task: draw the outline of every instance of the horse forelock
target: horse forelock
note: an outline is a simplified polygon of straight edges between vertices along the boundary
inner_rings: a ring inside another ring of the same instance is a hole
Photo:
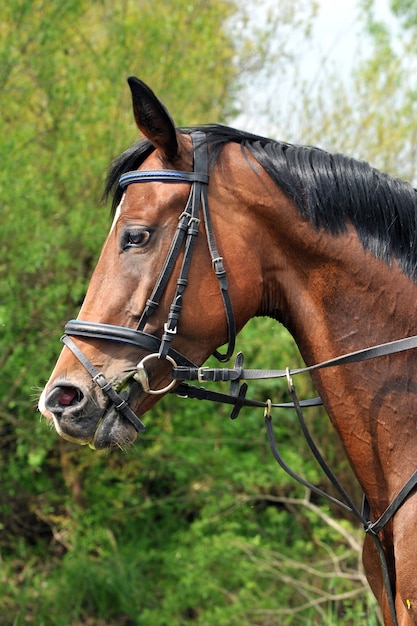
[[[203,125],[198,127],[178,129],[187,135],[196,130],[204,130],[210,150],[210,167],[214,166],[225,144],[232,142],[240,144],[245,149],[258,161],[278,187],[293,201],[301,215],[310,220],[316,229],[323,229],[333,235],[343,234],[350,224],[355,228],[363,247],[379,258],[390,264],[395,258],[403,271],[417,281],[417,192],[410,184],[381,172],[364,162],[339,154],[332,154],[318,148],[279,142],[221,125]],[[110,169],[104,195],[113,194],[112,208],[114,213],[123,193],[117,182],[122,174],[137,167],[155,150],[148,140],[143,140],[126,151],[115,161]]]
[[[112,212],[112,216],[114,217],[115,212],[120,203],[124,191],[119,185],[119,179],[125,172],[137,169],[143,162],[155,149],[149,141],[145,139],[132,146],[125,151],[117,158],[112,163],[108,173],[103,196],[105,200],[112,195],[112,202],[111,206]]]

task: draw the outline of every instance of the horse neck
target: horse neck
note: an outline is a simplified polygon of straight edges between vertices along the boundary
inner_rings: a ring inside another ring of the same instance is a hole
[[[389,264],[365,250],[353,228],[349,228],[345,234],[334,236],[324,231],[318,231],[310,224],[293,213],[285,225],[279,224],[275,232],[274,254],[268,246],[266,276],[263,301],[268,308],[267,314],[278,319],[288,328],[298,345],[305,360],[310,363],[334,357],[349,351],[356,350],[375,344],[391,341],[417,332],[417,324],[414,307],[417,285],[402,272],[395,261]]]
[[[364,249],[353,229],[338,237],[316,230],[287,205],[286,224],[280,210],[274,234],[275,248],[269,247],[264,273],[266,277],[264,302],[269,307],[268,314],[282,321],[292,334],[306,363],[311,364],[374,345],[417,334],[417,324],[414,310],[417,288],[414,282],[403,274],[395,262],[389,265]],[[414,425],[417,408],[417,376],[415,364],[415,350],[371,362],[323,370],[312,377],[333,423],[341,438],[355,472],[375,509],[387,503],[415,467],[414,451],[410,445],[410,430]],[[380,485],[385,485],[387,502],[383,502],[374,495],[376,477]],[[404,467],[403,473],[394,473],[388,469],[398,462]],[[402,431],[398,434],[398,423],[392,414],[401,416]]]

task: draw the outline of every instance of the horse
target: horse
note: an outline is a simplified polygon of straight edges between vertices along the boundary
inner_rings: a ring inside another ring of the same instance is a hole
[[[133,76],[128,79],[136,124],[144,138],[117,158],[110,170],[105,191],[113,196],[114,218],[77,319],[67,324],[62,352],[38,403],[41,412],[65,439],[98,449],[127,446],[146,427],[140,418],[166,393],[179,390],[189,378],[222,380],[222,369],[202,367],[212,353],[223,363],[232,357],[236,335],[253,316],[268,316],[284,325],[293,337],[365,495],[371,528],[382,516],[385,520],[374,529],[382,554],[381,564],[372,532],[365,535],[363,558],[366,575],[382,611],[385,626],[417,625],[417,544],[411,540],[417,530],[417,495],[415,491],[416,453],[417,374],[415,349],[384,350],[373,359],[348,359],[337,367],[341,354],[361,354],[373,346],[398,344],[416,336],[417,258],[416,191],[408,183],[382,173],[361,161],[313,147],[279,142],[217,124],[178,129],[167,109],[148,86]],[[241,362],[227,371],[236,373],[232,398],[236,406],[245,404],[243,385],[236,389],[244,371]]]

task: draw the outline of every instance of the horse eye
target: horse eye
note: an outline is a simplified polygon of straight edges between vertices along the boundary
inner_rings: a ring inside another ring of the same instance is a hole
[[[123,235],[122,240],[122,246],[123,250],[131,248],[140,248],[145,246],[149,242],[151,235],[151,230],[144,228],[134,230],[130,231],[126,231]]]

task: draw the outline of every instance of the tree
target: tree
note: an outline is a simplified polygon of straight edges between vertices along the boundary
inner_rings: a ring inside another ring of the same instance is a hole
[[[393,13],[389,25],[376,17],[373,0],[363,0],[360,4],[362,12],[365,45],[358,49],[357,64],[349,77],[342,77],[330,62],[322,68],[321,78],[313,91],[310,85],[304,87],[298,114],[300,134],[305,142],[319,145],[331,151],[343,152],[367,161],[383,171],[413,181],[417,170],[417,83],[415,77],[416,54],[415,35],[415,3],[399,0],[391,3]]]
[[[342,615],[338,593],[327,601],[320,589],[300,581],[309,567],[323,572],[331,560],[343,580],[356,577],[357,549],[349,527],[341,546],[344,525],[315,534],[314,503],[307,494],[298,506],[285,476],[272,470],[259,413],[251,412],[236,422],[229,422],[227,412],[169,398],[151,413],[152,431],[123,456],[103,457],[63,442],[34,419],[36,397],[54,362],[64,322],[76,313],[108,225],[108,212],[96,208],[108,162],[136,138],[124,76],[134,73],[150,83],[168,104],[179,124],[228,120],[235,112],[238,89],[268,60],[271,33],[282,43],[273,51],[288,65],[293,57],[289,30],[292,23],[304,32],[313,3],[282,1],[252,36],[248,10],[230,1],[193,2],[152,2],[127,0],[116,6],[108,0],[71,1],[13,0],[2,7],[0,64],[2,153],[0,177],[2,225],[0,233],[2,294],[0,307],[2,452],[0,457],[2,480],[0,507],[2,566],[2,619],[9,623],[74,624],[91,620],[141,624],[197,622],[203,624],[297,623],[300,587],[306,604],[300,618],[323,622],[325,614]],[[303,441],[294,437],[292,416],[281,417],[288,425],[280,431],[292,462],[317,484],[322,480],[313,464],[304,461]],[[247,358],[255,366],[264,366],[263,348],[273,322],[262,320],[258,326],[250,325],[241,342],[248,345]],[[297,355],[285,335],[278,330],[276,346],[269,349],[270,361],[296,364]],[[285,391],[264,385],[254,388],[254,395],[284,397]],[[291,557],[301,551],[308,566],[303,569]],[[317,430],[325,441],[330,432],[318,420]],[[312,391],[307,380],[299,386],[300,393]],[[279,582],[292,580],[288,592]],[[352,594],[348,581],[342,595]],[[296,511],[300,506],[309,511],[307,516]],[[326,554],[326,565],[316,561]]]

